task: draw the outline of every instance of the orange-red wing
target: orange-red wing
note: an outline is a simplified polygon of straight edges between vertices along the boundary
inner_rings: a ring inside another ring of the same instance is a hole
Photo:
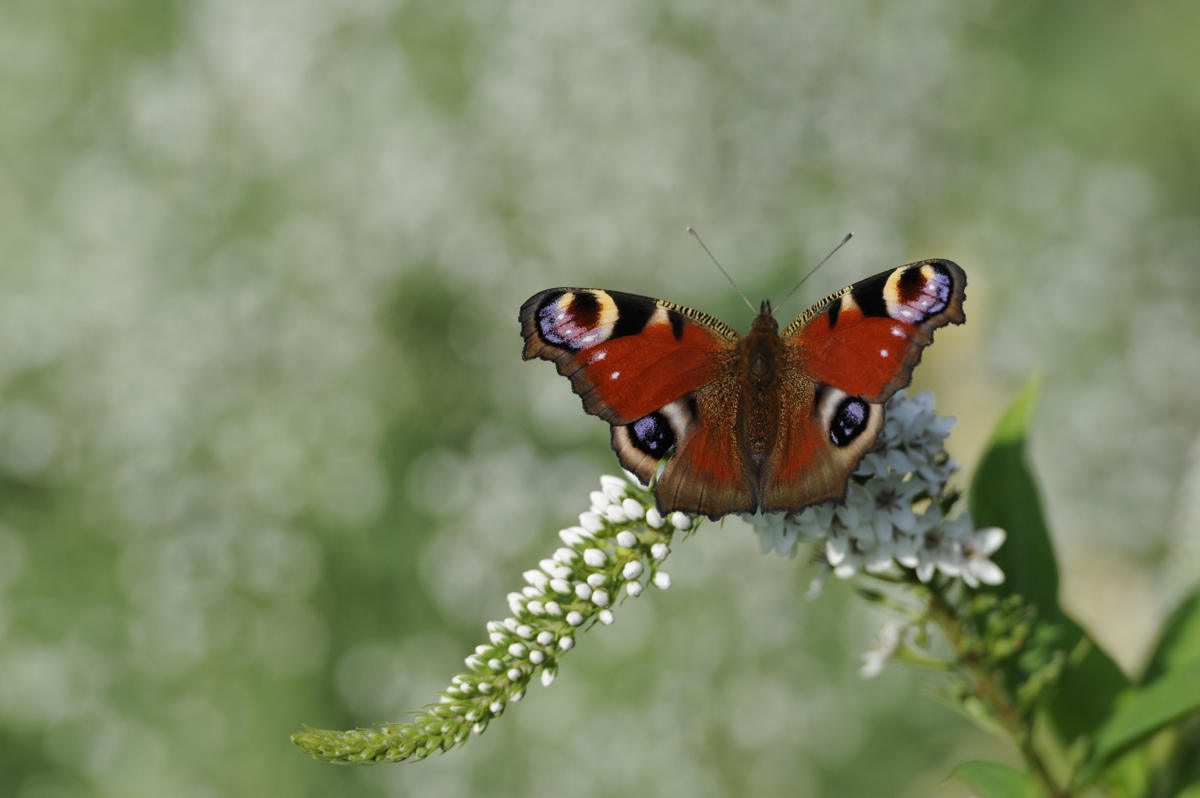
[[[717,320],[693,310],[643,296],[594,289],[562,288],[546,290],[529,299],[521,308],[520,319],[525,340],[524,359],[537,357],[555,362],[559,373],[571,379],[573,389],[583,400],[584,410],[616,425],[630,424],[690,393],[713,378],[715,365],[737,344],[738,334]]]
[[[660,460],[675,446],[678,454],[664,477],[674,470],[689,473],[682,497],[706,492],[696,480],[725,482],[731,457],[737,457],[734,427],[737,415],[719,416],[713,411],[706,386],[726,383],[740,335],[716,319],[688,308],[636,295],[592,289],[562,288],[540,292],[525,303],[520,314],[525,345],[524,359],[536,357],[553,361],[583,401],[585,410],[612,424],[612,445],[622,465],[649,483]],[[740,468],[731,470],[738,483],[732,490],[748,491]],[[694,458],[696,462],[683,469],[673,463]],[[672,504],[693,510],[700,505]]]
[[[781,422],[778,443],[766,462],[761,477],[761,501],[763,512],[797,511],[809,505],[831,499],[840,500],[845,497],[848,478],[864,454],[870,449],[883,425],[883,410],[881,404],[871,404],[837,389],[799,379],[784,381],[780,388]]]
[[[782,333],[787,354],[780,393],[781,419],[778,442],[761,472],[761,501],[764,512],[801,508],[824,500],[844,498],[848,477],[874,442],[883,424],[882,403],[911,381],[911,372],[938,326],[964,322],[965,274],[955,263],[943,260],[929,260],[903,266],[856,283],[819,303],[796,320]]]
[[[919,361],[923,349],[932,341],[933,331],[949,323],[961,324],[965,319],[962,308],[967,276],[956,264],[946,260],[928,260],[910,264],[868,278],[823,300],[789,325],[783,334],[791,366],[817,383],[828,385],[877,405],[910,383],[912,370]]]
[[[702,514],[715,518],[729,513],[754,512],[758,504],[754,488],[757,479],[737,430],[738,404],[743,398],[739,391],[735,360],[731,358],[718,367],[716,377],[700,389],[685,409],[690,416],[688,436],[680,441],[676,455],[670,460],[660,478],[655,493],[659,511],[665,514],[675,510]],[[614,428],[614,449],[617,443],[618,430],[627,428]]]

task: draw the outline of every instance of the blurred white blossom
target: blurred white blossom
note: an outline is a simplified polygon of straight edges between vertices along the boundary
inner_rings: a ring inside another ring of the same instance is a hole
[[[860,675],[864,678],[872,678],[880,674],[888,661],[896,652],[901,642],[903,634],[903,626],[897,622],[889,620],[883,624],[879,631],[875,646],[863,654],[863,663],[860,669]]]

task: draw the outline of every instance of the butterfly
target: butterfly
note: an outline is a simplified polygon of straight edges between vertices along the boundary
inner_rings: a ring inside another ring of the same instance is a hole
[[[911,381],[911,374],[937,327],[964,323],[965,272],[952,261],[936,259],[907,264],[852,284],[813,305],[780,333],[769,302],[765,300],[746,337],[710,315],[666,301],[616,291],[555,287],[532,296],[520,310],[525,359],[551,360],[582,399],[584,410],[611,424],[611,444],[622,466],[650,485],[664,456],[673,454],[653,485],[659,512],[679,511],[716,518],[732,513],[793,511],[828,500],[844,500],[849,476],[872,445],[884,423],[883,402]]]

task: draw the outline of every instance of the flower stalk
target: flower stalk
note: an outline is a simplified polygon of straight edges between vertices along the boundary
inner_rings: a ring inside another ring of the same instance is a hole
[[[548,687],[556,676],[560,661],[575,645],[578,637],[596,624],[609,625],[615,621],[613,607],[626,598],[637,597],[651,584],[664,591],[671,586],[670,576],[662,567],[675,534],[694,529],[692,518],[680,512],[663,519],[657,510],[651,490],[632,479],[607,476],[601,478],[601,490],[591,493],[591,508],[580,516],[580,524],[558,532],[564,545],[523,575],[526,587],[507,596],[512,616],[487,624],[488,640],[465,659],[467,670],[454,676],[435,704],[429,705],[409,723],[388,724],[376,729],[334,731],[309,728],[291,738],[296,745],[318,759],[348,763],[417,761],[464,744],[472,734],[480,734],[512,704],[519,702],[535,679]]]
[[[928,617],[941,631],[955,652],[955,667],[967,679],[971,695],[983,705],[991,719],[1011,737],[1027,764],[1034,779],[1047,796],[1054,798],[1067,798],[1069,793],[1058,787],[1034,741],[1032,708],[1013,696],[1002,680],[999,657],[986,654],[984,647],[979,645],[979,635],[964,622],[958,604],[949,597],[943,584],[933,584],[925,590]],[[1014,653],[1021,651],[1023,640],[1015,645],[992,647],[991,652]]]

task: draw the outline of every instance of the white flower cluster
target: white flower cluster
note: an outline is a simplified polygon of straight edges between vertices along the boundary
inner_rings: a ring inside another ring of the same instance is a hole
[[[942,447],[956,419],[935,415],[933,394],[926,390],[911,398],[900,390],[885,404],[886,421],[871,451],[866,454],[849,481],[845,503],[837,504],[830,502],[807,508],[797,514],[743,515],[743,519],[756,527],[764,553],[774,550],[788,556],[800,541],[825,540],[825,558],[836,576],[847,580],[861,568],[872,574],[893,571],[898,567],[914,570],[920,581],[928,582],[936,571],[961,578],[970,586],[1002,583],[1004,574],[989,558],[1004,541],[1005,531],[995,528],[975,530],[968,510],[952,520],[944,517],[938,502],[957,466]],[[927,508],[921,514],[913,510],[914,503],[929,499]]]
[[[675,532],[690,529],[693,519],[679,511],[664,519],[656,508],[653,496],[631,476],[628,480],[608,475],[601,477],[601,489],[590,494],[591,508],[580,515],[579,525],[561,530],[558,535],[565,545],[522,575],[528,586],[507,596],[512,616],[488,623],[489,643],[480,645],[465,662],[471,673],[457,675],[444,692],[442,702],[449,705],[479,733],[486,727],[487,720],[500,714],[508,701],[519,701],[529,680],[538,673],[546,687],[554,681],[559,657],[574,646],[576,629],[594,620],[609,626],[615,619],[612,609],[623,589],[628,597],[638,597],[650,583],[663,590],[670,588],[670,575],[659,567],[670,552],[669,544]],[[495,693],[495,700],[467,705],[462,699]]]

